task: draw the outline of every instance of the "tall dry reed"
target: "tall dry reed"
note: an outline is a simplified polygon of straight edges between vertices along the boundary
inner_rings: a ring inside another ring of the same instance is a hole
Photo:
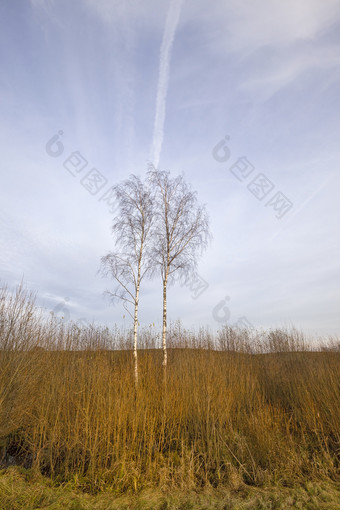
[[[227,486],[238,487],[244,483],[258,485],[280,482],[290,484],[306,478],[339,480],[340,434],[340,344],[336,338],[319,348],[311,346],[298,331],[250,332],[224,327],[216,337],[204,329],[195,334],[175,323],[170,330],[169,366],[164,372],[157,337],[146,329],[142,332],[139,359],[139,386],[135,389],[130,335],[100,327],[79,328],[73,324],[65,326],[53,317],[47,318],[34,306],[34,297],[20,288],[12,295],[3,287],[0,297],[0,438],[2,464],[19,463],[40,471],[58,481],[68,481],[91,491],[107,488],[119,492],[157,486],[188,488]]]

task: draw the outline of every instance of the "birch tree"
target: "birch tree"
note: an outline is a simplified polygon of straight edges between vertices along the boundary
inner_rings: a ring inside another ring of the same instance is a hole
[[[208,216],[204,205],[198,203],[197,194],[185,181],[183,176],[171,177],[170,172],[157,170],[153,165],[149,165],[148,179],[156,193],[152,255],[153,263],[159,266],[163,285],[163,323],[162,332],[163,366],[167,367],[167,346],[166,342],[167,322],[167,284],[174,280],[175,272],[180,276],[192,274],[196,268],[198,257],[207,246],[210,236]]]
[[[115,250],[101,258],[101,273],[114,279],[116,284],[113,291],[106,291],[113,300],[122,300],[125,308],[133,319],[134,328],[133,349],[135,382],[138,383],[138,367],[137,344],[138,316],[139,297],[141,281],[150,270],[151,266],[149,254],[149,245],[153,215],[153,199],[149,188],[143,183],[139,177],[134,175],[113,188],[118,207],[118,213],[113,222],[112,231],[115,242]],[[133,306],[133,315],[129,309],[129,305]]]

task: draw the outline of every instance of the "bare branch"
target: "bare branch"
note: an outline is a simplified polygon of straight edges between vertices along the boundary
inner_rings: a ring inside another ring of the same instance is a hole
[[[183,176],[171,177],[169,172],[157,170],[150,162],[148,174],[149,181],[156,191],[156,199],[155,216],[153,226],[153,240],[152,259],[159,268],[161,273],[163,284],[163,330],[162,339],[164,355],[163,363],[166,367],[167,358],[166,347],[166,329],[167,313],[166,292],[168,281],[177,270],[181,276],[195,270],[199,256],[207,246],[210,237],[209,222],[205,206],[199,205],[196,194],[185,181]]]
[[[113,188],[119,207],[119,211],[112,224],[112,232],[115,242],[115,250],[109,253],[101,259],[101,274],[114,280],[116,285],[115,289],[109,293],[112,299],[118,299],[122,301],[125,308],[134,320],[134,352],[136,385],[138,380],[137,359],[137,341],[138,309],[140,286],[142,279],[152,270],[149,239],[151,239],[153,215],[153,197],[149,188],[134,174],[128,179]],[[127,307],[127,303],[134,305],[134,316]]]

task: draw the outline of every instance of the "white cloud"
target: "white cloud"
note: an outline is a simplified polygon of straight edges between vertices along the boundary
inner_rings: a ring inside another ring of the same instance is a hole
[[[242,2],[232,0],[225,3],[217,3],[211,10],[210,21],[216,21],[217,37],[214,41],[222,51],[253,51],[257,48],[267,45],[285,46],[302,39],[312,39],[322,30],[332,25],[340,13],[340,3],[336,0],[301,0],[297,2],[293,0],[246,0]]]
[[[209,3],[204,0],[184,0],[171,63],[171,94],[167,95],[169,61],[177,17],[172,18],[163,42],[163,72],[159,89],[156,155],[160,153],[166,100],[167,125],[163,167],[185,171],[209,207],[215,238],[200,266],[200,274],[211,286],[197,301],[191,299],[189,289],[174,288],[182,301],[169,299],[170,317],[181,316],[186,323],[214,322],[210,310],[225,296],[230,294],[233,318],[243,315],[256,324],[271,325],[281,317],[320,330],[339,331],[336,282],[339,245],[337,233],[339,212],[336,182],[326,180],[331,172],[336,172],[338,161],[339,101],[335,84],[339,77],[339,55],[333,23],[340,19],[339,1],[247,0]],[[142,172],[152,138],[160,50],[169,2],[130,0],[63,0],[53,1],[31,0],[32,9],[25,20],[9,9],[1,22],[7,51],[0,55],[3,74],[0,132],[3,171],[0,214],[2,250],[0,276],[12,283],[22,276],[40,292],[43,299],[70,297],[70,311],[92,318],[94,312],[105,321],[121,321],[122,307],[106,310],[100,293],[111,284],[95,277],[101,255],[112,248],[109,214],[105,205],[80,186],[81,176],[72,177],[62,164],[71,151],[79,150],[90,164],[104,173],[111,185],[126,177],[126,155],[131,153],[137,164],[128,171]],[[228,169],[240,154],[246,154],[259,172],[263,171],[294,203],[295,210],[280,223],[269,208],[255,199],[247,189],[248,182],[237,182]],[[157,280],[142,287],[145,322],[161,319],[161,287]],[[232,159],[224,165],[212,160],[211,149],[224,134],[231,134]],[[51,160],[45,151],[45,143],[59,129],[63,129],[64,156]],[[265,105],[260,102],[285,87],[284,93]],[[320,317],[319,298],[326,310]],[[11,34],[24,34],[13,41]]]
[[[130,22],[137,28],[141,27],[145,29],[152,30],[160,33],[164,23],[164,19],[166,12],[166,3],[161,3],[156,0],[148,0],[148,2],[142,2],[138,0],[85,0],[85,4],[101,19],[104,24],[115,25],[119,25],[124,15],[124,10],[128,11]]]
[[[301,75],[309,70],[320,70],[324,71],[339,66],[340,62],[340,55],[338,47],[329,45],[320,45],[316,47],[306,46],[298,47],[291,51],[281,53],[276,57],[274,61],[263,61],[262,65],[252,70],[251,77],[246,79],[241,85],[242,88],[250,92],[259,100],[260,98],[265,99],[284,87],[298,79]]]

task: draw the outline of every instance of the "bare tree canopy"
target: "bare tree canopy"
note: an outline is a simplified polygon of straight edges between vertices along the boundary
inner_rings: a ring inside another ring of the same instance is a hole
[[[167,362],[166,335],[167,313],[167,305],[166,292],[168,283],[176,271],[181,275],[191,273],[195,270],[199,256],[207,246],[210,236],[208,215],[205,206],[198,203],[197,194],[186,182],[183,176],[172,177],[168,171],[160,171],[150,164],[148,175],[149,182],[156,193],[153,232],[152,258],[155,265],[159,267],[163,283],[163,331],[162,335],[163,355],[163,365],[166,366]]]
[[[138,379],[137,349],[138,306],[139,300],[140,284],[143,278],[152,268],[148,241],[151,235],[151,229],[153,218],[153,198],[149,188],[136,175],[131,175],[129,179],[114,187],[115,196],[119,207],[118,215],[113,219],[112,232],[115,242],[115,250],[110,252],[101,259],[101,272],[103,276],[108,276],[114,279],[116,283],[114,290],[107,292],[113,300],[118,299],[122,300],[127,311],[132,315],[127,306],[130,302],[134,308],[134,350],[136,383]]]

